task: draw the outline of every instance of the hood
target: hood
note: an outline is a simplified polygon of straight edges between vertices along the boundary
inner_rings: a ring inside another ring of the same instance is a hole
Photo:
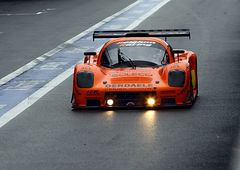
[[[123,68],[125,69],[116,70],[112,70],[108,72],[108,75],[110,79],[110,83],[114,84],[125,83],[151,83],[153,79],[153,70],[151,69],[145,69],[139,68],[135,69]]]
[[[143,88],[148,89],[152,89],[154,85],[154,84],[156,77],[158,70],[159,69],[147,68],[138,68],[134,69],[130,68],[119,68],[117,69],[110,69],[106,72],[107,78],[106,84],[104,84],[104,87],[112,90],[116,90],[127,89],[131,90],[136,89],[136,90],[140,88],[141,89]]]

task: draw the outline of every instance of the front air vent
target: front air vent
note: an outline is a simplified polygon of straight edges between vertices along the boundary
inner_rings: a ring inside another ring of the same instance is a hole
[[[176,102],[175,98],[162,98],[161,101],[161,106],[176,106]]]
[[[91,100],[87,100],[87,106],[93,107],[96,106],[94,107],[99,107],[100,105],[100,100],[94,100],[96,99],[93,100],[92,98]]]

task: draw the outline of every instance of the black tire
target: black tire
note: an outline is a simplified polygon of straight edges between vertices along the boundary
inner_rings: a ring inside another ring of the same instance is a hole
[[[192,80],[191,71],[189,72],[190,76],[190,96],[189,94],[190,101],[190,105],[193,105],[195,100],[194,96],[193,85],[192,84]]]
[[[195,69],[196,73],[196,88],[197,90],[195,99],[195,101],[198,96],[198,76],[197,63],[197,58],[196,61],[196,71]]]

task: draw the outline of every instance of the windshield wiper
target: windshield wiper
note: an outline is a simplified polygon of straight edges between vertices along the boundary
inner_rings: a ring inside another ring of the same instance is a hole
[[[127,56],[122,52],[121,51],[119,47],[118,50],[118,58],[120,63],[124,62],[123,61],[127,62],[126,61],[131,65],[133,69],[136,69],[136,64],[135,66],[134,62],[131,60],[132,59]]]

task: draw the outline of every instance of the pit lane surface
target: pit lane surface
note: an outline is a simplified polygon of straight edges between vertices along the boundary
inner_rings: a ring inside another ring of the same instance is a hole
[[[238,11],[239,5],[238,0],[211,2],[213,1],[198,1],[194,2],[173,0],[138,27],[140,29],[177,28],[191,28],[192,40],[181,39],[173,40],[169,39],[169,42],[173,43],[173,47],[190,49],[197,52],[198,56],[200,95],[194,107],[190,109],[167,109],[155,111],[135,110],[97,111],[96,110],[72,112],[69,103],[71,92],[71,78],[68,79],[6,125],[0,129],[0,169],[32,169],[36,168],[43,169],[116,169],[227,169],[237,132],[239,104],[239,56],[239,15]],[[123,2],[122,7],[129,5]],[[69,26],[64,28],[72,27],[70,22]]]

